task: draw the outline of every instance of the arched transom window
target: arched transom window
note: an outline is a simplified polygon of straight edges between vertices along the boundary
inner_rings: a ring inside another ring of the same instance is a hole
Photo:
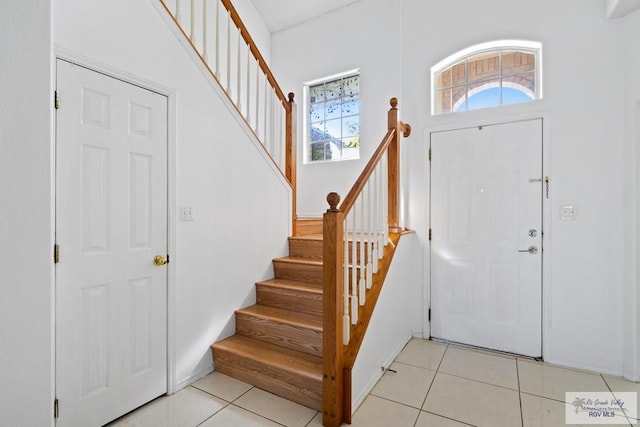
[[[520,41],[498,41],[474,46],[452,55],[431,68],[432,90],[432,114],[437,114],[464,111],[533,100],[541,98],[541,67],[540,43]]]

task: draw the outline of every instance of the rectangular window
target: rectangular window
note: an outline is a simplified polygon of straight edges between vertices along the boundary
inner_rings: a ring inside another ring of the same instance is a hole
[[[342,160],[359,158],[359,115],[360,111],[359,98],[359,74],[351,72],[337,77],[336,76],[307,84],[305,88],[306,99],[305,142],[306,150],[305,159],[307,163],[313,162]]]

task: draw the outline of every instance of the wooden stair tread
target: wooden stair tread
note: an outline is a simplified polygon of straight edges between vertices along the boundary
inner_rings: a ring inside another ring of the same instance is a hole
[[[276,258],[272,261],[293,264],[298,264],[318,266],[323,266],[323,261],[311,258],[297,257],[293,257],[289,256],[289,257]]]
[[[242,314],[250,316],[263,318],[292,326],[318,331],[322,331],[323,320],[321,316],[278,308],[264,305],[257,304],[242,309],[236,310],[236,314]]]
[[[298,375],[306,377],[318,382],[322,382],[322,373],[323,361],[321,357],[316,356],[283,347],[251,338],[238,335],[234,335],[216,343],[211,346],[214,352],[217,350],[224,351],[244,358],[255,359],[259,358],[262,362],[286,371],[294,372]]]
[[[288,289],[318,294],[322,294],[322,286],[318,284],[302,281],[290,279],[279,278],[275,278],[267,280],[256,283],[259,285],[282,289]]]
[[[321,234],[309,234],[307,235],[295,236],[291,236],[290,235],[289,240],[303,240],[318,241],[322,241],[323,239],[323,235]]]

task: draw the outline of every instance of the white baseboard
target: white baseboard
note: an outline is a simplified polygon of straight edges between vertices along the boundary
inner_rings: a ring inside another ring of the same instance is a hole
[[[354,400],[352,397],[352,415],[357,410],[364,400],[373,389],[377,383],[383,375],[385,371],[393,362],[406,345],[412,338],[412,334],[410,332],[403,341],[385,360],[382,365],[383,369],[379,370],[377,374],[372,377],[363,390]]]
[[[175,389],[174,393],[179,391],[203,378],[213,372],[213,366],[209,366],[209,367],[192,375],[189,377],[177,383]]]

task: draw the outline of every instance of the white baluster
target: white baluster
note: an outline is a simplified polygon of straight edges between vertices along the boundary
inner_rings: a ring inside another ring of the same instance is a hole
[[[351,214],[352,218],[351,247],[351,262],[350,266],[352,271],[351,278],[351,318],[352,324],[357,324],[358,320],[358,288],[357,265],[357,243],[355,237],[356,237],[357,223],[357,201],[353,205]]]
[[[379,216],[378,221],[378,258],[382,259],[383,255],[384,235],[384,226],[386,214],[386,210],[384,204],[384,195],[386,191],[384,171],[385,167],[384,163],[385,159],[384,154],[379,165],[379,183],[380,181],[379,195],[380,195],[378,212]]]
[[[264,129],[263,140],[266,146],[267,140],[267,127],[268,129],[267,119],[268,97],[267,97],[269,82],[268,84],[268,79],[266,73],[264,76],[264,98],[263,125]],[[270,149],[268,151],[271,153]]]
[[[220,79],[220,30],[219,32],[220,26],[219,15],[220,5],[220,1],[216,0],[215,26],[216,31],[215,36],[215,73],[217,78]]]
[[[367,219],[367,245],[365,249],[367,250],[366,277],[366,285],[367,289],[371,289],[373,282],[373,265],[372,261],[373,257],[373,244],[374,246],[373,237],[373,212],[372,177],[370,177],[366,185],[367,195],[367,207],[366,211]]]
[[[271,132],[272,132],[273,121],[272,120],[273,96],[273,91],[269,90],[267,94],[268,103],[266,103],[267,113],[266,117],[267,119],[265,133],[265,138],[267,141],[271,155],[275,162],[278,164],[277,151],[276,146],[274,143]]]
[[[284,120],[284,108],[279,98],[276,97],[276,103],[278,114],[278,126],[276,138],[282,150],[282,158],[286,157],[285,153],[286,151],[286,146],[284,138],[282,131],[285,127]],[[284,159],[283,162],[283,167],[284,165]]]
[[[191,0],[190,19],[190,38],[194,46],[196,45],[196,41],[195,22],[195,0]]]
[[[268,99],[269,99],[268,106],[268,130],[266,138],[268,139],[269,143],[270,151],[274,160],[278,166],[280,166],[279,157],[278,147],[274,140],[273,135],[273,113],[274,103],[273,94],[275,93],[270,89]]]
[[[227,12],[227,70],[227,86],[226,84],[228,94],[231,96],[231,36],[231,19],[230,12]]]
[[[347,233],[347,220],[345,217],[344,224],[344,234],[343,271],[343,280],[344,284],[343,289],[343,341],[344,345],[348,345],[350,338],[350,327],[349,304],[349,269],[348,263],[349,257],[348,246],[349,248]]]
[[[277,136],[277,135],[279,100],[275,91],[276,90],[272,90],[271,95],[271,128],[270,136],[272,140],[275,147],[275,151],[277,152],[278,165],[284,170],[283,157],[283,148],[281,143]]]
[[[365,204],[364,192],[362,192],[359,197],[360,207],[360,220],[361,224],[360,229],[360,236],[358,244],[359,250],[359,268],[360,272],[359,285],[359,304],[364,306],[367,285],[366,282],[366,273],[365,256],[366,252],[365,241]]]
[[[380,211],[379,207],[380,203],[380,164],[378,164],[373,172],[374,194],[373,223],[373,232],[374,232],[372,241],[373,251],[372,255],[373,269],[373,273],[378,273],[378,263],[379,259],[378,255],[379,245],[379,223]]]
[[[182,26],[182,22],[181,21],[182,17],[181,12],[181,0],[176,0],[176,5],[175,16],[176,20],[180,26]]]
[[[203,57],[208,66],[208,13],[207,8],[208,0],[203,0],[203,19],[202,23],[203,27]]]
[[[260,70],[258,66],[258,69],[256,73],[256,96],[255,103],[256,101],[255,123],[255,131],[256,135],[259,135],[259,95],[260,89],[259,91],[260,85]]]
[[[384,256],[383,249],[387,245],[388,219],[388,156],[386,152],[383,157],[382,164],[382,182],[383,186],[382,191],[383,198],[382,199],[382,207],[381,211],[382,215],[381,227],[381,243],[379,255],[380,259]]]
[[[251,71],[250,62],[250,48],[248,43],[247,45],[247,71],[246,76],[247,74],[246,85],[246,119],[248,124],[251,125],[250,110],[250,78],[251,74],[250,69]]]
[[[242,36],[242,32],[239,28],[238,31],[237,55],[237,100],[236,105],[237,103],[238,110],[242,111],[241,100],[241,62],[242,54],[241,56]]]

